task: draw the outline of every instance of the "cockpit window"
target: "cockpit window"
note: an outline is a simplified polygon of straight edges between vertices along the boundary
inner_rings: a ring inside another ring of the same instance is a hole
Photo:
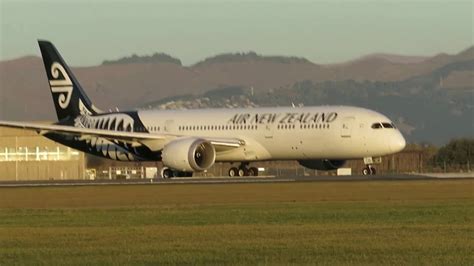
[[[381,123],[374,123],[374,125],[373,123],[371,127],[374,129],[378,129],[383,128]]]
[[[394,128],[394,126],[390,123],[385,123],[387,122],[383,123],[382,124],[384,128]]]

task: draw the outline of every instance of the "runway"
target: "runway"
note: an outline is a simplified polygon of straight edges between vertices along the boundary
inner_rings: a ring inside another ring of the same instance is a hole
[[[248,177],[201,177],[183,178],[163,179],[159,178],[149,179],[107,180],[109,179],[91,180],[59,180],[25,181],[0,181],[0,187],[33,187],[66,186],[85,186],[118,185],[158,185],[203,184],[230,184],[253,183],[277,183],[300,182],[342,182],[381,181],[395,181],[406,180],[404,181],[419,180],[470,179],[474,177],[471,172],[464,174],[432,174],[434,175],[426,174],[421,175],[401,174],[366,176],[361,175],[359,176],[292,176],[280,177],[270,176]]]

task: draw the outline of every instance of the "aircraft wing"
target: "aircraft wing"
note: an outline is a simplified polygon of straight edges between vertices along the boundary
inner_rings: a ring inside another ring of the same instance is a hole
[[[134,147],[145,145],[154,151],[161,150],[168,142],[181,137],[192,137],[168,134],[157,134],[137,132],[129,132],[100,129],[81,128],[72,126],[52,124],[48,124],[25,122],[20,122],[0,121],[0,126],[6,127],[17,128],[35,131],[41,135],[48,133],[52,133],[76,136],[83,140],[90,138],[103,138],[112,141],[118,141],[125,142],[132,145]],[[217,152],[239,147],[245,145],[244,141],[233,138],[212,138],[195,136],[204,139],[210,142],[215,147]]]

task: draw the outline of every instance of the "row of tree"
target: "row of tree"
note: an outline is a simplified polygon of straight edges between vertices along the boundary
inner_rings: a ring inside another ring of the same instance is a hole
[[[444,146],[440,148],[437,152],[432,158],[431,162],[436,166],[442,167],[446,167],[446,165],[470,165],[474,160],[474,138],[465,138],[461,139],[454,139]]]

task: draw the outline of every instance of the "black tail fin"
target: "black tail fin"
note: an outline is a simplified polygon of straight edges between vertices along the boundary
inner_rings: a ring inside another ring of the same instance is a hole
[[[72,119],[79,115],[92,115],[101,112],[96,108],[95,108],[87,96],[69,68],[53,44],[47,41],[38,40],[38,41],[50,87],[57,114],[59,121]]]

